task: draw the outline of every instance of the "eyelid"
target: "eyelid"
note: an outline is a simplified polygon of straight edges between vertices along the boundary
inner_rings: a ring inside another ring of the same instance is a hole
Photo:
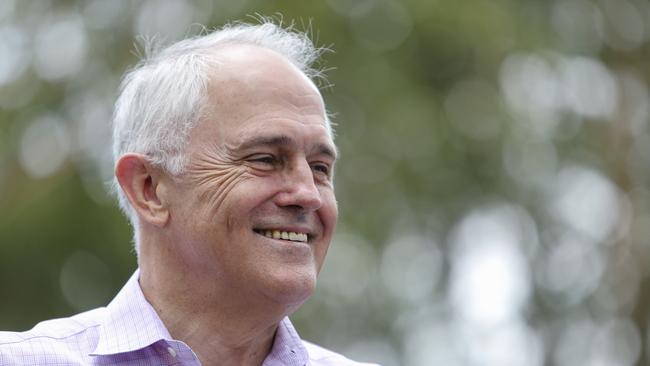
[[[279,159],[276,156],[270,153],[256,153],[245,158],[244,160],[255,163],[266,163],[270,164],[275,162]]]
[[[266,157],[275,157],[274,154],[270,153],[256,153],[248,155],[245,159],[248,160],[253,160]]]
[[[325,171],[319,170],[319,172],[320,172],[328,176],[328,178],[331,174],[332,169],[331,165],[323,162],[315,162],[310,164],[312,167],[313,170],[316,167],[323,167],[327,170]]]

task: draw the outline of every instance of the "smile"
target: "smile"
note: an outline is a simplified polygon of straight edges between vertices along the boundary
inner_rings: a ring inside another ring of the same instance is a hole
[[[254,231],[258,234],[269,238],[285,240],[299,242],[307,243],[309,238],[308,239],[308,234],[304,233],[294,232],[290,231],[272,230],[265,230],[255,229]]]

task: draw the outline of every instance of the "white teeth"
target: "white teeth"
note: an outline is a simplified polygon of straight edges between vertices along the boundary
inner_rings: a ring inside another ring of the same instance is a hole
[[[291,232],[275,230],[267,230],[261,231],[260,229],[259,233],[266,237],[276,239],[280,239],[301,242],[308,242],[308,235],[304,233]]]

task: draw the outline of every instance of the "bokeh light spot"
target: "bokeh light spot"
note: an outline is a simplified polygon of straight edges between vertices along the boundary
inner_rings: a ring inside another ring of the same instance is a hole
[[[194,15],[194,6],[189,2],[182,0],[148,0],[142,4],[135,18],[134,17],[136,33],[145,37],[154,37],[163,42],[169,42],[180,38],[188,31]]]
[[[386,51],[394,49],[400,46],[406,39],[412,30],[413,24],[413,20],[407,9],[399,2],[392,0],[379,0],[373,2],[373,6],[365,13],[361,17],[352,19],[350,22],[354,34],[361,45],[369,49],[380,51]]]
[[[451,240],[452,256],[451,288],[450,299],[453,310],[461,318],[470,323],[486,327],[498,325],[518,317],[529,296],[531,288],[527,262],[523,254],[517,228],[519,223],[515,221],[508,206],[497,206],[487,209],[480,209],[470,213],[456,226]]]
[[[86,310],[97,306],[104,305],[106,301],[110,299],[110,272],[106,264],[96,256],[90,253],[83,251],[77,251],[70,255],[62,267],[60,274],[60,284],[62,292],[67,302],[78,311]]]
[[[394,239],[387,245],[382,256],[381,269],[382,279],[392,294],[399,299],[409,301],[415,304],[420,303],[431,296],[439,281],[442,269],[442,256],[435,242],[401,231],[393,235]]]
[[[70,150],[69,143],[69,138],[63,122],[60,118],[54,115],[45,115],[32,122],[25,130],[20,143],[19,160],[23,169],[31,176],[35,178],[42,178],[51,175],[61,168],[65,161]]]
[[[30,58],[29,49],[27,46],[27,36],[24,30],[18,27],[9,25],[0,25],[0,55],[3,55],[0,58],[0,86],[9,84],[19,79],[30,63]]]
[[[87,37],[83,20],[79,14],[72,13],[58,15],[46,21],[38,27],[35,37],[35,54],[34,65],[36,70],[41,77],[47,80],[56,81],[69,77],[80,71],[84,64],[88,52]]]
[[[562,168],[555,179],[549,187],[549,212],[570,227],[598,242],[604,241],[613,231],[617,224],[620,216],[619,190],[609,178],[598,172],[586,167],[575,165]]]

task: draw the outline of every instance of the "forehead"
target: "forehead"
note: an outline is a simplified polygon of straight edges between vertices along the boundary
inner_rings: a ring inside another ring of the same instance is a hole
[[[279,53],[270,49],[251,45],[236,44],[223,46],[215,50],[213,69],[214,73],[210,77],[211,86],[230,81],[237,81],[254,84],[257,88],[264,85],[271,86],[277,82],[289,87],[295,92],[300,93],[311,92],[320,95],[318,89],[310,79],[285,57]]]
[[[256,135],[262,130],[294,129],[308,131],[310,136],[318,135],[319,131],[324,133],[330,142],[332,138],[322,98],[316,86],[297,68],[285,58],[274,51],[254,46],[234,45],[218,52],[208,86],[208,97],[204,110],[204,117],[194,134],[217,136],[223,142],[244,139],[250,135]]]

